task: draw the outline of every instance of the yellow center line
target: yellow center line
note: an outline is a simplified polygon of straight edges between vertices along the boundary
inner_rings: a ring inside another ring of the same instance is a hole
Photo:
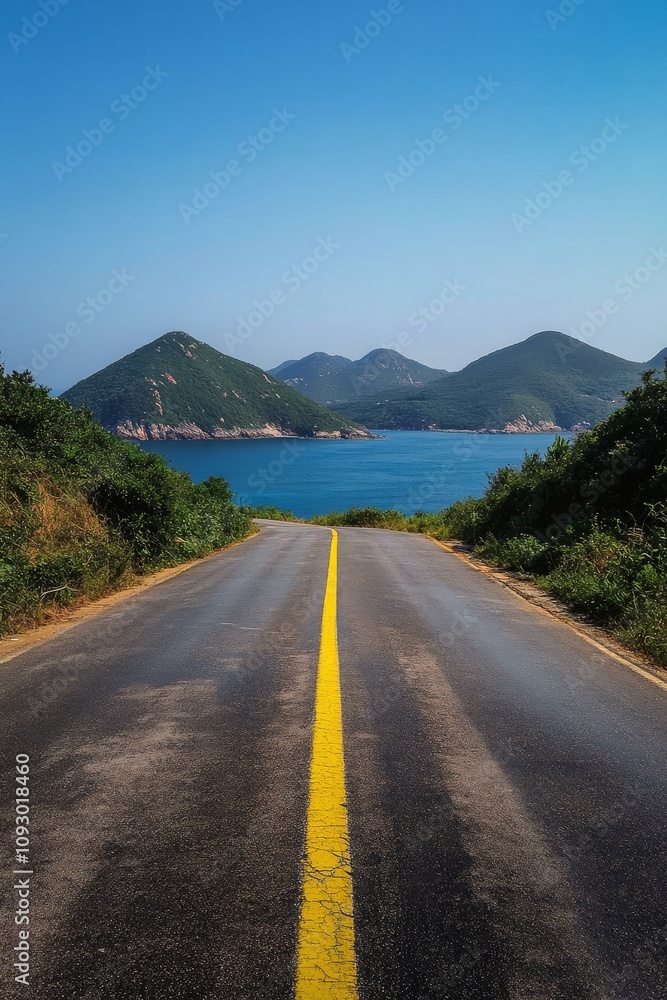
[[[337,569],[338,533],[332,530],[332,536],[321,628],[321,639],[318,671],[303,875],[302,908],[299,929],[295,1000],[353,1000],[358,999],[354,939],[353,894],[345,786],[344,757],[337,634]]]

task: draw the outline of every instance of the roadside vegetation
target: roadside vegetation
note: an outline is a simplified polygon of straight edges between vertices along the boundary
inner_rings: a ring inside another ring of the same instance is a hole
[[[443,512],[435,514],[424,512],[420,512],[412,516],[407,516],[394,509],[388,509],[384,510],[372,507],[352,508],[344,512],[317,516],[309,523],[326,526],[338,526],[378,528],[416,533],[427,533],[437,537],[449,537],[443,526]]]
[[[277,507],[269,505],[255,507],[245,506],[240,509],[251,518],[256,518],[282,521],[297,522],[300,520],[291,511],[282,511]]]
[[[626,403],[596,427],[570,441],[558,437],[545,456],[527,454],[521,468],[503,467],[490,477],[489,486],[483,498],[463,500],[436,514],[419,513],[410,518],[392,510],[354,509],[313,519],[318,524],[388,528],[395,530],[425,532],[441,540],[458,539],[471,544],[476,555],[534,581],[574,611],[616,633],[627,645],[667,665],[667,380],[647,372],[640,386],[626,394]]]
[[[0,365],[0,636],[43,620],[60,608],[104,595],[132,581],[136,575],[182,563],[207,554],[251,533],[251,518],[231,503],[231,489],[223,479],[212,478],[197,486],[188,476],[171,469],[160,456],[146,453],[104,431],[86,410],[74,410],[68,402],[50,397],[47,389],[36,384],[29,373],[6,374]]]

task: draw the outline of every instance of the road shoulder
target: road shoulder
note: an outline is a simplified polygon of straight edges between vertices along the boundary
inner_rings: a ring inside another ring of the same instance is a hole
[[[535,609],[567,626],[586,642],[650,681],[667,692],[667,671],[649,658],[629,649],[610,633],[580,618],[538,586],[506,570],[502,570],[471,554],[467,547],[459,543],[444,543],[428,535],[429,540],[443,550],[522,598]]]
[[[56,614],[55,619],[44,624],[24,631],[19,634],[0,638],[0,666],[11,661],[27,650],[35,648],[116,606],[215,558],[235,547],[259,537],[261,532],[257,531],[244,538],[236,541],[203,557],[140,577],[139,581],[101,598],[71,609],[64,608]]]

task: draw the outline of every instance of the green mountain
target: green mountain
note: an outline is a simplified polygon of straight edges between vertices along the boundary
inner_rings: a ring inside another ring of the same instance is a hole
[[[641,373],[648,367],[659,367],[663,365],[639,364],[619,358],[558,332],[541,332],[522,342],[486,356],[463,369],[415,390],[378,394],[368,399],[336,408],[346,416],[374,428],[492,430],[527,430],[550,427],[571,428],[577,425],[596,423],[610,414],[622,400],[622,392],[639,384]]]
[[[308,437],[363,437],[369,435],[338,414],[334,414],[269,376],[256,367],[225,355],[182,332],[172,332],[141,348],[74,386],[62,395],[73,405],[88,407],[103,427],[122,437],[134,440],[297,436]]]
[[[447,374],[406,358],[394,350],[381,348],[370,352],[358,361],[318,352],[290,364],[283,364],[270,373],[306,396],[323,405],[338,407],[342,404],[380,393],[408,387],[413,389],[424,385]]]
[[[316,389],[322,379],[326,380],[339,374],[354,363],[344,356],[333,356],[323,352],[315,352],[299,360],[285,362],[267,373],[288,384],[310,398],[315,398],[307,391],[311,385]],[[324,402],[317,397],[316,402]]]

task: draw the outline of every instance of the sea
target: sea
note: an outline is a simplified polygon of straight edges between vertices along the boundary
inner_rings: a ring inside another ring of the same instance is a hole
[[[304,518],[361,506],[396,509],[408,515],[420,510],[436,512],[462,498],[482,496],[488,483],[488,475],[504,465],[520,466],[526,452],[543,454],[555,438],[555,434],[497,435],[404,431],[374,431],[379,437],[374,440],[310,440],[290,439],[142,442],[142,449],[163,455],[172,466],[186,472],[198,483],[211,476],[223,476],[231,485],[237,502],[253,506],[272,505]]]

